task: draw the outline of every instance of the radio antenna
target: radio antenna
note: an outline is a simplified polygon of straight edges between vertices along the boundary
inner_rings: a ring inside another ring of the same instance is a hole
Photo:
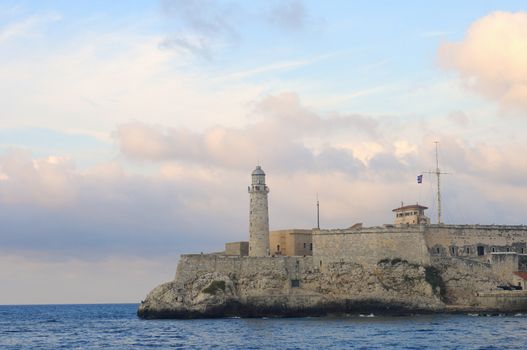
[[[442,220],[441,199],[441,192],[440,179],[441,175],[447,174],[451,174],[450,173],[442,172],[440,171],[438,159],[438,146],[439,142],[435,140],[435,151],[436,163],[436,167],[435,171],[428,171],[425,173],[431,174],[435,174],[437,177],[437,224],[442,224]]]

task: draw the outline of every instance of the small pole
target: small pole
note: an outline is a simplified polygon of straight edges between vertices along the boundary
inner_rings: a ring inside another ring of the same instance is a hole
[[[319,211],[319,205],[318,192],[316,196],[317,202],[316,201],[317,211],[317,229],[320,229]]]
[[[441,200],[440,181],[440,176],[441,174],[438,163],[438,141],[435,141],[435,146],[436,164],[437,184],[437,191],[438,211],[438,224],[441,224],[441,213]]]

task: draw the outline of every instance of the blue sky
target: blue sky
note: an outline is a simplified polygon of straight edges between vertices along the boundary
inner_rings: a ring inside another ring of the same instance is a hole
[[[163,0],[157,1],[0,1],[0,223],[0,277],[9,287],[0,291],[0,303],[112,302],[139,301],[153,285],[171,279],[180,253],[223,250],[223,242],[247,239],[247,186],[252,169],[259,161],[269,176],[271,229],[313,227],[315,193],[320,194],[322,227],[347,227],[358,221],[370,226],[392,222],[391,210],[402,202],[428,204],[430,217],[435,220],[434,181],[428,175],[419,187],[414,176],[434,167],[434,141],[439,141],[441,168],[453,174],[444,178],[444,219],[450,223],[500,223],[523,224],[527,206],[526,167],[524,163],[527,101],[527,16],[524,1],[477,1],[426,3],[418,1],[196,1]],[[31,293],[38,286],[40,294]]]

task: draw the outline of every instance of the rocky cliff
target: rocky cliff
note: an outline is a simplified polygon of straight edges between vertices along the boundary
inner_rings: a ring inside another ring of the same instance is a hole
[[[297,316],[356,313],[369,312],[394,314],[416,312],[431,312],[444,310],[446,297],[444,282],[438,269],[408,262],[400,259],[384,259],[373,265],[364,266],[351,261],[315,262],[312,257],[229,257],[214,255],[184,255],[179,262],[175,280],[161,285],[151,291],[139,307],[138,315],[143,318],[173,318],[228,317]]]

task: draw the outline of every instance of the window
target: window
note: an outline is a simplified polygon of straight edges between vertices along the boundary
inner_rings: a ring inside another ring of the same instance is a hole
[[[496,252],[496,248],[494,247],[492,247],[492,252]]]
[[[510,252],[510,248],[508,246],[506,249],[507,252]]]
[[[478,246],[477,249],[477,255],[480,256],[484,255],[485,250],[483,246]]]
[[[310,243],[310,251],[314,250],[313,249],[313,245],[314,244]]]
[[[306,248],[306,243],[303,243],[303,246],[305,250]]]
[[[300,281],[297,279],[292,279],[291,282],[291,287],[296,288],[300,287]]]
[[[455,255],[455,247],[451,247],[451,251],[452,255]]]
[[[280,252],[280,245],[277,245],[277,252]]]
[[[436,249],[436,253],[439,254],[440,254],[441,250],[438,246]]]

